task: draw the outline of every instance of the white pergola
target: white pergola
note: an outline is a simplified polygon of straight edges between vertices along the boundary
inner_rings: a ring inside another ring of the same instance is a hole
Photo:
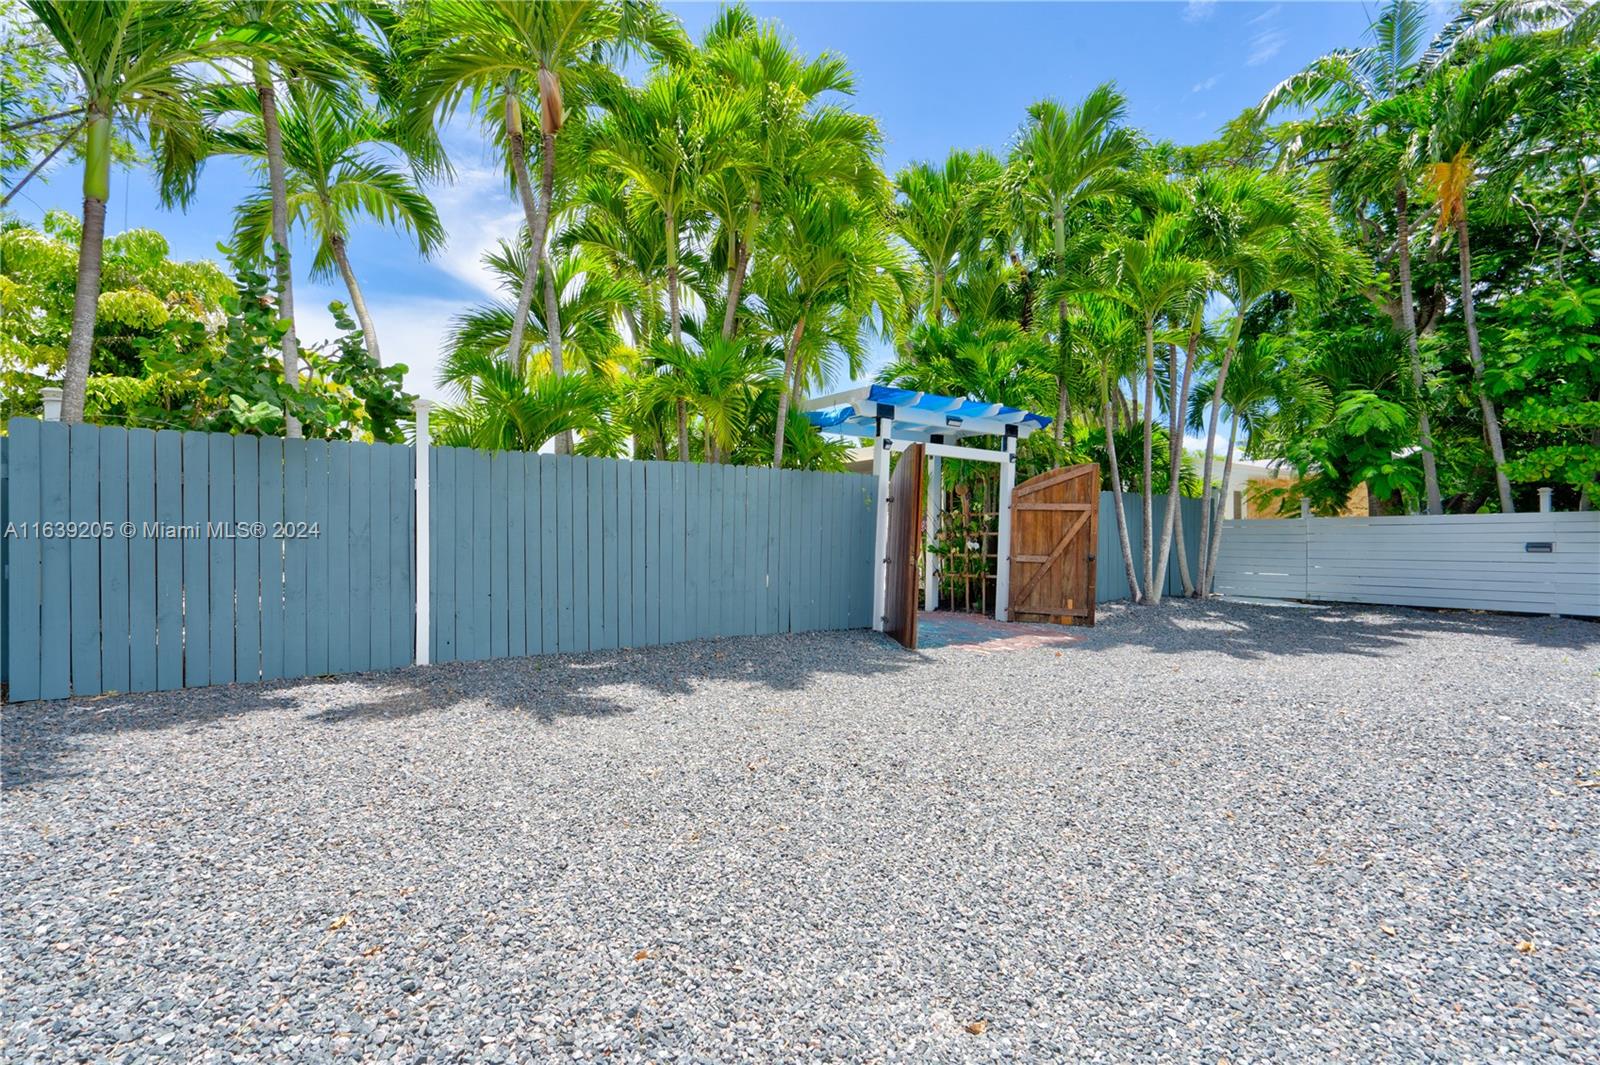
[[[887,582],[888,496],[891,454],[921,442],[929,460],[924,517],[925,572],[924,610],[938,609],[937,559],[931,550],[939,527],[942,506],[941,461],[944,457],[996,463],[1000,468],[1000,483],[996,601],[996,620],[1009,621],[1009,591],[1011,504],[1015,481],[1016,448],[1021,439],[1051,424],[1051,418],[1008,406],[879,385],[874,385],[816,398],[804,404],[808,418],[820,431],[877,440],[873,453],[873,474],[877,481],[874,558],[878,559],[873,588],[873,628],[883,630]],[[963,446],[953,441],[976,436],[994,436],[1002,440],[1000,451]]]

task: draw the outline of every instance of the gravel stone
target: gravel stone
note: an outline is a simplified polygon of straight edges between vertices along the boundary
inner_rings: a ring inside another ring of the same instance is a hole
[[[1074,646],[906,651],[869,632],[740,638],[631,651],[452,665],[322,680],[5,707],[0,720],[6,794],[0,821],[0,1058],[9,1061],[573,1061],[1412,1060],[1592,1060],[1600,1036],[1600,787],[1600,699],[1600,626],[1575,620],[1360,608],[1296,609],[1177,601],[1153,610],[1113,605]]]

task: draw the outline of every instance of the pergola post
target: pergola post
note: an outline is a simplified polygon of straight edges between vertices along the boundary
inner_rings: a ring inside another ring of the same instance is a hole
[[[1009,587],[1011,544],[1012,500],[1015,485],[1017,434],[1016,426],[1007,426],[1002,442],[1002,455],[1000,470],[995,618],[999,621],[1009,621]]]
[[[877,420],[877,436],[874,449],[873,472],[876,482],[875,525],[873,579],[873,613],[872,626],[875,631],[883,631],[885,626],[886,600],[888,529],[889,522],[888,499],[890,480],[890,459],[892,452],[892,412],[886,418],[880,410]]]
[[[924,567],[924,610],[935,611],[939,605],[939,557],[934,551],[941,519],[942,495],[942,459],[935,455],[928,458],[926,493],[924,541],[925,554]],[[942,443],[942,438],[934,437],[934,443]]]

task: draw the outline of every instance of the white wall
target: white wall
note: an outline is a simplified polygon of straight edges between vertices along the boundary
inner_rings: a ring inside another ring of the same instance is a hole
[[[1221,594],[1343,602],[1600,616],[1600,512],[1542,514],[1470,515],[1226,521],[1215,586]],[[1549,541],[1551,553],[1529,553],[1526,544]]]

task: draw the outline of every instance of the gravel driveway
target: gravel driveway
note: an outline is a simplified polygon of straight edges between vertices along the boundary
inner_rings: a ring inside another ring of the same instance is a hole
[[[1600,626],[1567,620],[1351,609],[1304,610],[1175,602],[1156,611],[1111,607],[1084,643],[980,653],[958,646],[911,655],[866,632],[731,640],[621,653],[448,666],[348,679],[5,708],[0,1032],[5,1060],[146,1059],[602,1060],[1379,1059],[1524,1060],[1595,1056],[1600,1032],[1600,786]]]

